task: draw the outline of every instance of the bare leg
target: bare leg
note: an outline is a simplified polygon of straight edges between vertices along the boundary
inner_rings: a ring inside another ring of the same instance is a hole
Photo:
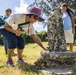
[[[8,59],[11,59],[13,51],[15,50],[13,49],[8,49]]]
[[[17,52],[18,54],[18,58],[22,57],[23,49],[18,49]]]
[[[17,50],[18,54],[18,60],[17,60],[19,64],[20,62],[20,64],[24,63],[24,60],[22,58],[23,49],[19,49]]]
[[[8,52],[8,59],[6,63],[8,67],[11,66],[12,66],[13,68],[14,64],[11,57],[12,57],[12,52],[13,54],[14,49],[9,49]]]
[[[70,52],[73,52],[73,43],[69,43],[70,48],[69,46],[70,49]]]

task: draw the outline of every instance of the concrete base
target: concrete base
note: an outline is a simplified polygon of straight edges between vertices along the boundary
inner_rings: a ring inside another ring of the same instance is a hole
[[[45,69],[41,70],[38,70],[39,74],[40,75],[73,75],[73,74],[72,70],[64,69]]]
[[[76,52],[72,53],[68,51],[62,51],[64,52],[60,51],[62,52],[57,51],[55,52],[42,52],[41,56],[35,63],[35,64],[38,69],[42,69],[37,71],[39,71],[40,74],[40,71],[42,75],[76,75],[76,53],[74,53]],[[46,69],[47,68],[49,69]]]

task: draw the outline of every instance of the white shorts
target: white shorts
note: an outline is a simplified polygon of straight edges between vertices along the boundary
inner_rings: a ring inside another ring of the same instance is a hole
[[[66,43],[73,43],[74,41],[74,34],[72,33],[72,29],[68,30],[64,30]]]

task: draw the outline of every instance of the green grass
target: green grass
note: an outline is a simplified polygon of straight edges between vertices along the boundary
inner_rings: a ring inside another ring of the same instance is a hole
[[[17,55],[15,56],[12,56],[13,60],[16,65],[15,67],[7,67],[6,65],[7,55],[6,55],[4,50],[4,46],[0,46],[0,75],[38,75],[36,71],[36,67],[34,67],[30,66],[33,65],[36,60],[40,57],[40,51],[43,49],[40,47],[35,43],[31,44],[29,44],[25,45],[25,48],[23,54],[23,59],[27,61],[28,63],[28,65],[24,64],[20,65],[17,65],[16,59],[17,61]],[[47,46],[47,42],[43,42],[44,46]],[[16,53],[17,50],[13,51],[17,54],[17,51]]]
[[[38,75],[36,71],[36,67],[32,66],[36,60],[40,57],[40,51],[43,49],[40,47],[35,43],[31,44],[27,44],[25,47],[23,54],[23,59],[27,61],[29,63],[27,64],[18,65],[16,61],[17,59],[17,55],[16,56],[12,56],[13,58],[13,60],[16,65],[15,67],[7,67],[6,65],[7,55],[5,54],[4,47],[2,46],[0,46],[0,75]],[[43,42],[44,46],[47,46],[47,42]],[[76,51],[76,46],[74,46],[74,50]],[[16,50],[14,52],[17,54]],[[67,48],[68,50],[68,47]]]

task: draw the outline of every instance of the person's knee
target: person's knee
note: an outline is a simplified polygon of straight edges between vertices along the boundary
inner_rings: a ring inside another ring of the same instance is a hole
[[[24,39],[23,38],[19,38],[18,41],[18,49],[24,49],[25,43]]]
[[[13,39],[15,40],[9,40],[8,43],[8,48],[11,49],[17,48],[17,39]]]

